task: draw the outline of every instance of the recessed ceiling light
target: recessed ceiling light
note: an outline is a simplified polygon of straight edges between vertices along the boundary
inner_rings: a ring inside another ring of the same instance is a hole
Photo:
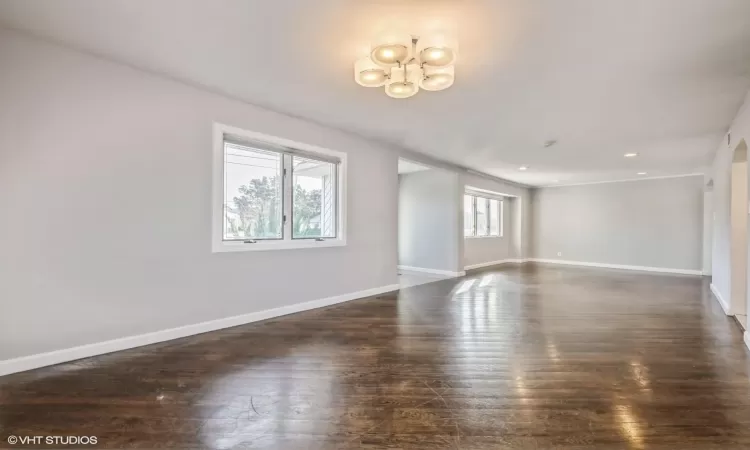
[[[623,157],[630,158],[638,156],[638,153],[625,153]]]
[[[637,175],[645,175],[648,173],[646,172],[638,172]]]
[[[528,170],[528,166],[520,166],[518,170],[523,171],[524,171]]]
[[[545,148],[550,147],[556,144],[558,140],[552,139],[544,142],[544,146]]]

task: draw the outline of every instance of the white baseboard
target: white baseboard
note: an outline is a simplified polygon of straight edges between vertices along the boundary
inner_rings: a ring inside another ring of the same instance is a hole
[[[501,260],[498,260],[464,266],[464,270],[469,270],[486,267],[503,264],[510,263],[523,263],[527,261],[526,259],[505,259]]]
[[[710,285],[710,289],[718,301],[723,310],[726,315],[732,315],[729,306],[723,298],[718,290],[712,282]]]
[[[398,290],[399,284],[394,284],[346,294],[251,313],[219,319],[148,333],[37,354],[6,360],[0,360],[0,376],[80,359],[152,344],[209,332],[318,308]]]
[[[687,275],[702,275],[701,270],[695,270],[668,268],[643,266],[628,265],[597,263],[549,259],[530,258],[529,261],[540,263],[578,266],[616,269],[664,273],[680,274]]]
[[[398,270],[406,272],[410,272],[414,273],[436,275],[452,277],[457,277],[465,275],[465,271],[455,272],[451,271],[434,269],[417,267],[410,266],[398,265]]]

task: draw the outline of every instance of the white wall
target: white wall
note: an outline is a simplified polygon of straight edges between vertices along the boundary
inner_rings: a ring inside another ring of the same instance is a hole
[[[453,272],[459,272],[464,269],[458,265],[459,246],[456,238],[458,223],[454,218],[459,214],[458,183],[458,175],[444,170],[435,169],[399,175],[399,206],[398,231],[399,265],[415,268],[429,269]]]
[[[514,249],[511,244],[513,233],[511,215],[514,204],[514,198],[507,197],[502,201],[503,209],[503,236],[467,237],[464,241],[464,257],[463,262],[465,267],[475,266],[487,263],[500,261],[509,259],[513,259]]]
[[[683,270],[700,272],[702,265],[703,175],[686,177],[644,180],[539,189],[534,191],[532,203],[533,216],[534,258],[580,262]]]
[[[748,230],[748,169],[747,156],[743,149],[741,156],[735,151],[735,160],[740,162],[733,162],[731,169],[730,212],[731,242],[731,289],[730,294],[733,313],[746,315],[747,282],[746,277],[747,272],[748,242],[747,236]]]
[[[397,283],[397,152],[349,135],[212,94],[96,58],[33,40],[11,32],[0,30],[0,212],[0,360],[49,351],[298,303]],[[343,248],[211,254],[211,134],[213,121],[346,152],[348,156],[348,244]]]
[[[702,261],[702,270],[704,275],[711,275],[712,271],[712,267],[713,229],[713,213],[714,209],[713,202],[713,186],[704,188],[704,207],[703,230]]]
[[[712,167],[714,216],[714,230],[712,268],[712,285],[727,305],[731,313],[735,306],[731,304],[731,282],[730,266],[731,248],[730,191],[732,159],[734,150],[744,139],[745,143],[750,142],[750,92],[748,92],[745,101],[730,127],[731,143],[725,137],[719,145]]]

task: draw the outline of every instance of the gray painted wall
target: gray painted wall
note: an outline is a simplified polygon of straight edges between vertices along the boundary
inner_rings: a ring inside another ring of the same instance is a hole
[[[399,175],[399,206],[398,231],[399,265],[456,272],[462,270],[458,265],[458,243],[455,238],[458,225],[455,216],[459,214],[458,183],[457,174],[441,170],[430,170]]]
[[[703,206],[703,175],[677,178],[659,179],[540,189],[532,193],[533,254],[534,258],[693,270],[701,270]]]
[[[746,315],[747,282],[748,254],[748,170],[747,153],[743,145],[742,149],[735,149],[731,173],[730,208],[731,250],[730,254],[731,278],[730,296],[734,314]]]
[[[81,345],[268,309],[397,283],[397,152],[350,135],[272,112],[10,32],[0,31],[0,212],[0,360]],[[348,239],[346,247],[263,252],[211,253],[211,221],[212,121],[348,152]]]
[[[713,214],[713,186],[708,186],[704,188],[704,206],[703,229],[702,267],[703,275],[712,275],[712,258],[713,236],[713,223],[714,219]],[[707,180],[704,177],[704,185]]]

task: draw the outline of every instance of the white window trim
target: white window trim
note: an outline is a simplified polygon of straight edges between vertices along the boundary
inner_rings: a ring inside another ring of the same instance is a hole
[[[262,251],[333,247],[346,246],[346,219],[347,215],[346,206],[347,157],[346,153],[315,146],[261,133],[246,130],[218,123],[213,123],[213,162],[212,185],[212,223],[211,232],[212,252]],[[224,202],[224,139],[225,133],[252,141],[257,141],[304,151],[316,154],[335,157],[340,160],[337,173],[337,237],[320,240],[308,239],[261,240],[249,244],[239,241],[227,241],[223,240]]]

